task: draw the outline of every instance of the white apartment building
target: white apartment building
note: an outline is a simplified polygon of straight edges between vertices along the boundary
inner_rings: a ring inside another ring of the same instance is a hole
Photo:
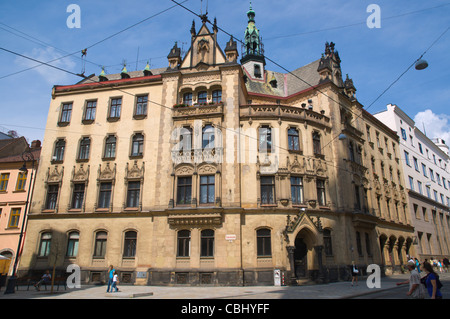
[[[421,130],[417,128],[414,121],[401,109],[397,105],[387,104],[387,110],[374,114],[374,116],[393,130],[397,132],[400,138],[400,159],[403,165],[405,184],[407,188],[409,210],[415,231],[414,243],[419,256],[415,256],[421,261],[425,259],[441,259],[450,255],[450,216],[449,212],[450,200],[450,158],[448,154],[448,147],[440,137],[427,137]]]

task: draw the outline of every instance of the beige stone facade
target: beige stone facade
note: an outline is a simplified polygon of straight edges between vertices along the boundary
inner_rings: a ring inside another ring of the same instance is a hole
[[[62,276],[70,263],[81,266],[83,284],[105,280],[107,267],[111,264],[119,271],[123,282],[158,285],[182,284],[203,285],[230,285],[273,284],[273,269],[283,270],[287,284],[303,280],[330,281],[347,279],[352,261],[364,268],[373,263],[385,266],[388,271],[397,271],[412,249],[413,228],[405,212],[408,208],[401,179],[402,167],[395,161],[374,168],[370,158],[385,159],[398,155],[398,136],[365,111],[354,96],[355,90],[351,80],[343,81],[339,56],[332,43],[327,44],[322,58],[289,74],[266,71],[262,55],[246,52],[239,64],[237,43],[231,38],[223,51],[217,42],[217,26],[210,31],[204,22],[199,31],[191,27],[191,49],[182,58],[176,43],[168,55],[169,68],[99,76],[71,86],[54,86],[24,250],[20,265],[21,272],[39,272],[55,265]],[[389,144],[389,151],[373,146],[376,134]]]

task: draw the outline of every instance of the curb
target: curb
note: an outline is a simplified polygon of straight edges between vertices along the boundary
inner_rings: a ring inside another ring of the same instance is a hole
[[[127,293],[120,292],[116,293],[105,293],[105,297],[118,298],[135,298],[149,296],[153,296],[153,292],[137,293]]]

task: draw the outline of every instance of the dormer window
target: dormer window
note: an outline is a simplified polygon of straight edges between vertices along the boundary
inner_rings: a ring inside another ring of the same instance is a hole
[[[255,78],[261,78],[262,76],[261,70],[261,66],[257,64],[255,64],[254,67],[254,74]]]

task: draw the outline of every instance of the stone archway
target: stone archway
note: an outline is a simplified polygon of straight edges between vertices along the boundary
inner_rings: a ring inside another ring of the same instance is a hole
[[[294,251],[293,255],[294,263],[294,273],[296,278],[299,279],[306,278],[310,277],[310,270],[318,268],[315,248],[317,244],[317,237],[311,230],[304,226],[297,234],[295,238],[294,245]]]

